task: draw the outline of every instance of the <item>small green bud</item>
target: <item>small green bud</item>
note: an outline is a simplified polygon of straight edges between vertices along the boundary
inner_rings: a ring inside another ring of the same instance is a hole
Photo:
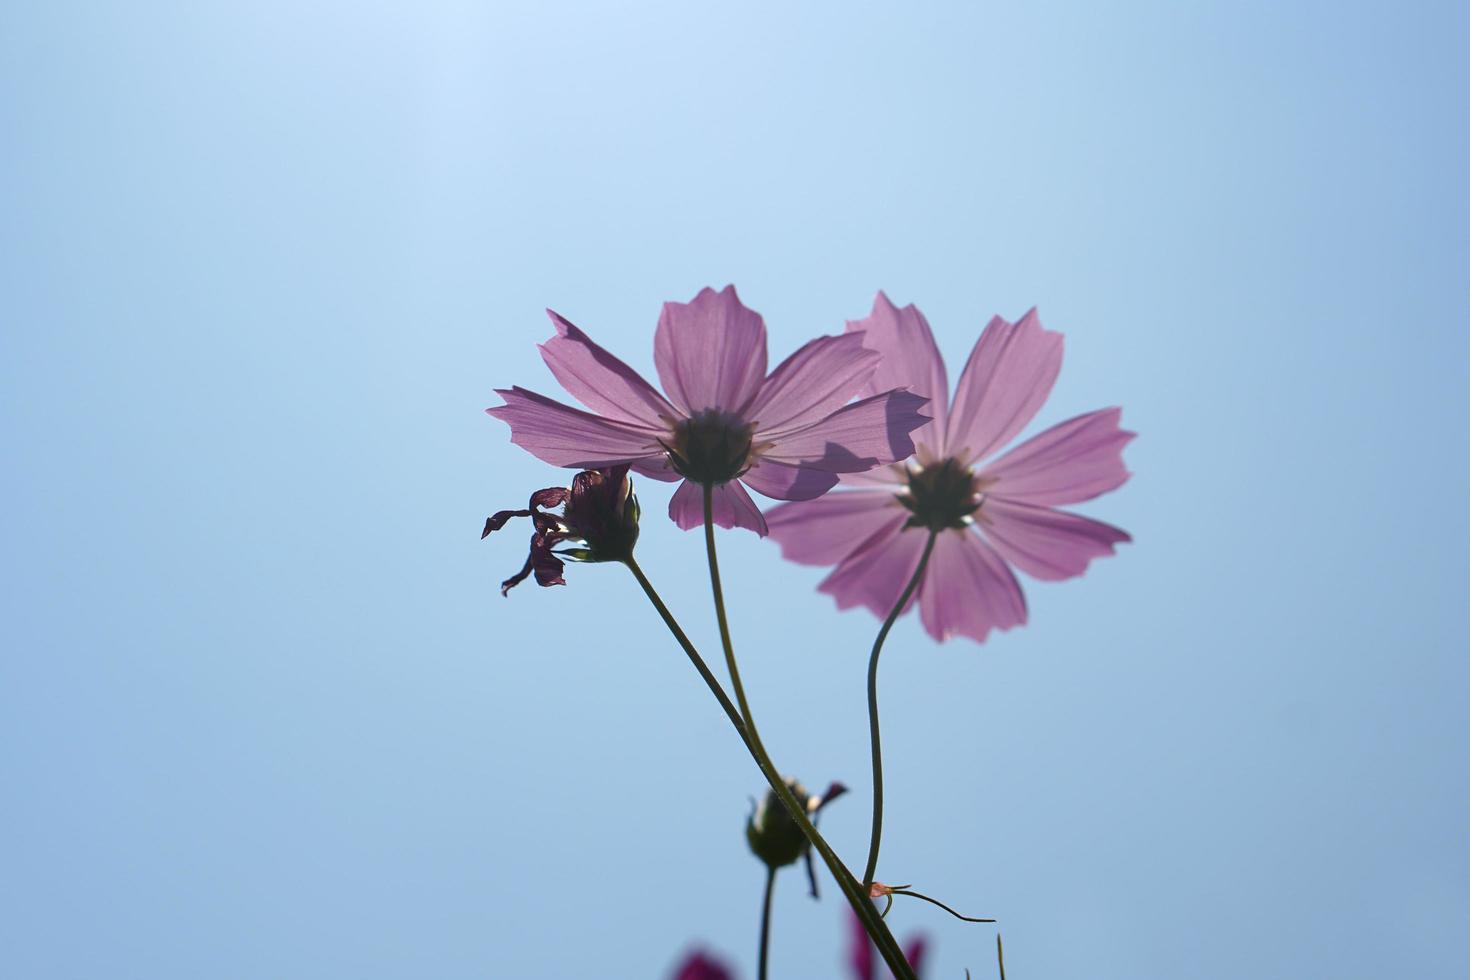
[[[746,836],[752,851],[773,871],[805,858],[812,897],[818,897],[810,844],[799,826],[773,791],[767,791],[747,821]],[[844,785],[833,782],[822,796],[811,795],[797,780],[789,779],[785,783],[815,825],[821,808],[847,791]]]
[[[769,868],[779,868],[795,863],[810,845],[802,831],[773,791],[767,790],[747,822],[746,835],[751,849]],[[797,780],[787,780],[787,785],[798,802],[810,813],[810,796]]]

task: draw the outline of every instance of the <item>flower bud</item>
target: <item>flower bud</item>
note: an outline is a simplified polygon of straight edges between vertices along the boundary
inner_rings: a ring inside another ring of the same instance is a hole
[[[814,875],[810,865],[810,844],[800,827],[788,812],[774,791],[767,790],[747,822],[746,837],[751,850],[772,870],[789,865],[804,857],[808,860],[809,877]],[[785,782],[798,803],[814,821],[822,807],[847,791],[841,783],[832,783],[822,796],[811,795],[797,780],[789,779]],[[812,889],[815,897],[815,881],[813,876]]]

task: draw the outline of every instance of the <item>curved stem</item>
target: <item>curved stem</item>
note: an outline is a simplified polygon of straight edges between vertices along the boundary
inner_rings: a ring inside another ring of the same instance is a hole
[[[926,895],[909,890],[894,890],[892,894],[917,898],[934,905],[944,910],[954,917],[963,921],[974,923],[995,923],[997,919],[991,918],[970,917],[961,914],[943,902]]]
[[[822,858],[890,969],[899,980],[916,980],[916,975],[907,962],[901,949],[869,900],[867,891],[862,888],[811,822],[806,810],[796,799],[767,754],[754,723],[740,677],[731,642],[718,565],[712,516],[713,485],[703,484],[703,511],[706,547],[713,595],[721,638],[732,685],[744,724],[749,749],[776,796]]]
[[[926,569],[937,539],[938,531],[930,530],[919,563],[900,597],[879,630],[870,655],[867,678],[867,687],[873,783],[873,806],[870,845],[862,883],[864,890],[871,888],[876,870],[882,831],[883,803],[883,781],[880,730],[877,697],[877,673],[879,657],[887,635],[919,585]]]
[[[674,637],[683,649],[722,707],[744,743],[750,748],[750,740],[740,715],[715,676],[667,608],[633,556],[629,554],[624,562],[632,573]]]
[[[768,970],[767,971],[770,926],[774,884],[776,871],[775,867],[767,866],[767,874],[763,898],[758,963],[758,980],[767,980]]]

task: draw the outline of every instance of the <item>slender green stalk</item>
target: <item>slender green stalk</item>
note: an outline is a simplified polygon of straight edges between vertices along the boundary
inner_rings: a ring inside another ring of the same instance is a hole
[[[664,622],[724,710],[743,742],[750,748],[750,741],[744,724],[740,715],[715,676],[668,609],[632,555],[624,559],[627,566]]]
[[[863,898],[856,881],[818,832],[763,750],[757,751],[739,714],[719,683],[635,560],[630,556],[625,562],[673,635],[713,693],[783,805],[821,856],[896,976],[910,980],[914,980],[914,974],[903,959],[901,950],[877,915],[871,903]]]
[[[869,900],[867,891],[862,888],[811,822],[805,808],[797,801],[767,753],[756,729],[740,677],[731,641],[718,566],[713,523],[713,484],[703,484],[703,512],[707,553],[713,596],[720,633],[732,685],[748,737],[747,744],[773,791],[828,867],[890,969],[899,980],[917,980],[901,949]]]
[[[867,678],[867,686],[873,783],[873,804],[870,845],[862,883],[866,892],[873,883],[881,841],[884,798],[880,730],[877,697],[877,673],[879,657],[887,635],[921,582],[936,543],[938,532],[930,529],[919,563],[903,592],[879,630],[870,655]]]
[[[767,874],[763,898],[758,963],[758,980],[767,980],[768,972],[768,956],[771,915],[773,900],[773,889],[776,873],[775,867],[767,866]]]
[[[824,860],[871,936],[881,949],[884,936],[871,924],[877,915],[871,903],[865,900],[854,901],[854,896],[862,896],[856,881],[819,834],[774,768],[752,744],[740,715],[691,642],[637,563],[630,558],[627,564],[670,631],[708,685],[778,797]],[[899,949],[881,921],[878,925],[893,950]],[[898,976],[913,977],[911,969],[906,973],[899,969]]]

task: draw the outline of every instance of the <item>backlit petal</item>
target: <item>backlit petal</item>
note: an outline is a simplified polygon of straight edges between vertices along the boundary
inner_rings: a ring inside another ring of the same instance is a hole
[[[837,484],[838,476],[832,472],[815,468],[792,466],[761,458],[741,476],[741,480],[751,488],[768,497],[792,501],[807,501],[820,496]]]
[[[1122,449],[1136,434],[1119,427],[1121,409],[1111,408],[1076,417],[1051,428],[1024,442],[982,469],[981,476],[995,481],[991,489],[995,494],[1037,505],[1058,505],[1078,503],[1119,487],[1130,475],[1122,460]]]
[[[712,510],[715,525],[726,528],[741,527],[755,531],[760,536],[766,536],[767,525],[760,512],[740,482],[734,480],[713,487]],[[689,530],[703,525],[703,498],[701,485],[686,480],[677,489],[669,504],[669,515],[681,529]]]
[[[784,504],[771,509],[766,515],[772,539],[778,543],[784,558],[803,564],[826,565],[840,562],[883,529],[894,535],[908,518],[908,513],[891,493],[857,491],[828,494],[815,500]]]
[[[675,405],[689,415],[704,409],[739,410],[754,397],[767,371],[766,333],[762,318],[741,303],[732,285],[719,292],[705,287],[689,304],[665,302],[655,336],[655,363],[663,388]]]
[[[867,381],[879,365],[880,356],[864,347],[861,334],[818,337],[806,344],[781,363],[763,383],[753,401],[740,414],[760,430],[784,430],[818,422],[863,392]]]
[[[1003,447],[1029,423],[1044,403],[1060,371],[1063,349],[1063,335],[1043,328],[1034,308],[1014,324],[999,317],[993,318],[974,347],[958,383],[946,433],[946,451],[967,464],[986,457]]]
[[[901,462],[882,466],[864,472],[841,474],[839,482],[843,485],[861,488],[880,488],[896,492],[907,485],[907,470],[904,464]]]
[[[632,470],[642,476],[663,482],[676,482],[684,478],[671,467],[666,452],[659,455],[632,462]]]
[[[1092,559],[1114,553],[1115,544],[1131,541],[1130,535],[1120,529],[1092,519],[1046,507],[1038,507],[990,495],[977,515],[977,526],[1004,559],[1033,577],[1044,580],[1061,580],[1081,575]]]
[[[953,529],[941,532],[919,591],[920,617],[926,632],[941,642],[957,634],[982,642],[992,629],[1006,629],[1026,622],[1027,612],[1024,597],[1014,575],[994,549],[969,530]]]
[[[663,453],[654,431],[610,420],[565,405],[526,389],[516,387],[495,391],[506,401],[505,405],[486,409],[487,413],[509,424],[512,431],[511,441],[551,465],[591,469],[657,456]]]
[[[948,386],[946,370],[927,321],[914,305],[897,308],[881,290],[877,295],[870,315],[864,319],[847,322],[847,331],[863,331],[863,346],[882,354],[882,361],[868,383],[866,393],[873,394],[896,388],[904,388],[931,399],[925,411],[933,420],[912,433],[915,444],[938,454],[944,445],[943,432],[948,400]]]
[[[590,409],[610,419],[648,427],[663,428],[665,419],[676,415],[672,406],[635,371],[593,342],[581,330],[554,311],[548,310],[558,335],[540,346],[543,360],[566,390]]]
[[[871,397],[845,407],[813,425],[781,433],[756,432],[756,444],[770,442],[770,446],[760,450],[761,456],[793,465],[803,464],[837,473],[858,472],[906,458],[913,453],[913,444],[909,434],[927,420],[920,410],[925,404],[924,397],[901,391],[894,391]]]
[[[841,609],[862,605],[881,618],[886,618],[902,593],[920,558],[927,532],[916,529],[901,529],[907,516],[905,512],[883,526],[839,564],[818,586],[819,591],[833,596]]]

